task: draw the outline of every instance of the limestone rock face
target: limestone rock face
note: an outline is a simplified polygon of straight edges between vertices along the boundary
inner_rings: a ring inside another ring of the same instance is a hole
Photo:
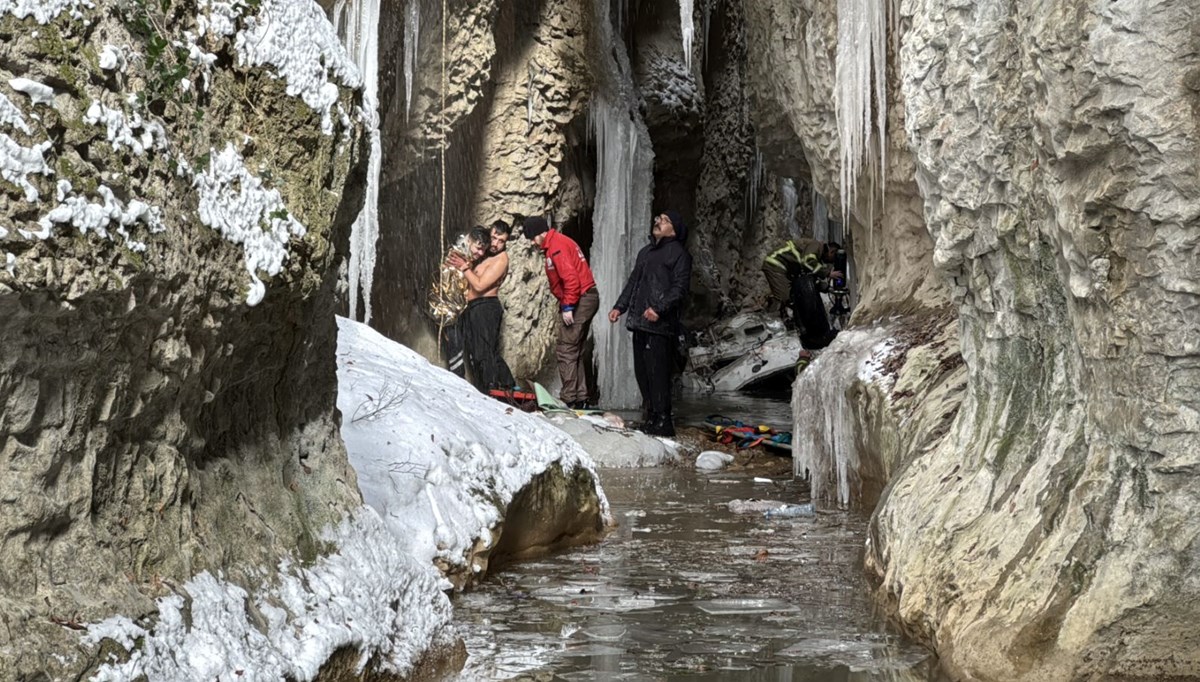
[[[151,20],[111,3],[24,20],[0,13],[5,58],[0,66],[0,166],[12,160],[15,147],[28,174],[0,179],[0,481],[0,607],[7,627],[0,629],[0,679],[37,671],[68,678],[87,668],[89,654],[52,658],[47,652],[79,651],[77,632],[54,623],[148,613],[167,585],[208,569],[251,581],[238,567],[273,566],[284,556],[317,557],[320,529],[362,502],[337,432],[334,362],[334,283],[349,227],[362,201],[363,150],[355,110],[357,77],[331,50],[337,43],[320,11],[268,0],[277,21],[255,35],[253,10],[210,22],[208,33],[197,38],[198,7],[189,1],[166,4]],[[300,82],[272,42],[292,27],[305,31],[324,84],[304,81],[303,93],[324,93],[307,101],[284,91]],[[239,53],[237,32],[260,37],[258,56]]]
[[[902,4],[900,54],[891,56],[891,158],[911,171],[889,165],[884,219],[872,231],[894,245],[857,251],[863,290],[867,310],[884,311],[897,301],[887,290],[914,292],[903,306],[934,300],[914,275],[933,280],[927,262],[949,289],[958,313],[967,380],[963,404],[941,443],[894,469],[872,524],[867,560],[901,621],[931,642],[956,678],[981,680],[1063,680],[1094,677],[1151,678],[1200,675],[1196,621],[1200,609],[1194,558],[1199,550],[1196,393],[1200,326],[1194,315],[1200,199],[1194,5],[1184,2],[1126,6],[1064,0],[1044,4],[983,2],[959,7],[919,0]],[[816,186],[824,192],[837,174],[833,121],[818,100],[831,92],[834,2],[758,3],[747,13],[752,33],[762,38],[760,130],[803,146]],[[935,248],[918,243],[916,201]],[[864,242],[862,202],[854,209],[856,247]],[[909,183],[896,215],[897,182]]]
[[[728,315],[762,303],[767,290],[761,271],[762,258],[787,238],[788,226],[778,212],[777,177],[790,175],[794,169],[803,169],[803,159],[793,167],[766,168],[759,150],[762,140],[753,124],[748,66],[752,53],[745,14],[749,9],[746,3],[706,3],[703,34],[707,35],[702,71],[706,100],[702,130],[703,151],[700,159],[695,226],[691,240],[695,274],[690,312],[694,315]],[[805,199],[809,193],[807,181],[802,182]]]
[[[422,313],[425,294],[445,243],[473,225],[545,214],[570,235],[582,219],[590,230],[589,178],[581,173],[595,161],[587,143],[586,111],[593,87],[590,48],[592,18],[589,4],[560,0],[542,3],[449,2],[442,55],[443,23],[440,4],[412,0],[422,7],[411,110],[405,111],[402,65],[408,3],[385,4],[380,58],[395,77],[381,80],[381,101],[392,103],[383,110],[384,156],[381,201],[382,232],[375,293],[382,306],[374,322],[385,333],[436,359],[436,326]],[[541,270],[542,258],[531,255],[519,238],[519,224],[510,251],[514,268],[501,294],[507,310],[504,331],[505,356],[519,378],[533,378],[543,369],[532,362],[547,358],[555,336],[553,300]]]
[[[905,5],[912,28],[904,39],[900,73],[907,106],[906,130],[915,154],[938,268],[956,287],[970,381],[966,404],[948,442],[902,474],[880,516],[873,559],[902,616],[937,641],[951,670],[979,679],[1068,679],[1098,674],[1153,678],[1200,674],[1196,618],[1200,611],[1194,559],[1200,551],[1197,391],[1200,380],[1200,324],[1194,314],[1200,213],[1195,75],[1200,64],[1194,46],[1195,6],[1182,1],[1132,8],[1066,1],[1040,6],[980,3],[951,18],[928,2]]]

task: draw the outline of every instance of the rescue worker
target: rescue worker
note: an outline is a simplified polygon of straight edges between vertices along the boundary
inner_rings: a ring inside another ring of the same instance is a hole
[[[770,290],[770,304],[778,301],[776,309],[786,322],[791,321],[799,331],[801,344],[805,349],[814,350],[826,347],[838,333],[830,327],[827,311],[819,293],[830,290],[830,282],[844,282],[844,272],[834,269],[834,263],[842,247],[835,242],[824,243],[816,239],[803,238],[787,242],[764,259],[762,270]],[[787,313],[790,306],[791,320]]]
[[[599,296],[592,272],[581,249],[575,241],[551,228],[543,217],[535,216],[523,219],[523,234],[545,252],[545,271],[552,291],[559,304],[560,314],[556,355],[562,386],[560,399],[574,409],[588,408],[592,393],[587,383],[584,359],[584,348],[591,321],[599,307]]]
[[[770,291],[769,303],[776,302],[775,308],[785,321],[789,316],[787,310],[790,304],[792,283],[797,276],[803,273],[812,274],[819,279],[826,279],[836,276],[841,278],[844,274],[833,270],[834,257],[841,246],[835,242],[824,243],[816,239],[803,238],[795,240],[790,240],[763,259],[762,270]]]
[[[634,367],[647,418],[642,430],[647,434],[671,437],[675,435],[673,423],[671,381],[674,347],[678,337],[681,310],[689,290],[692,260],[684,245],[687,234],[686,225],[678,212],[667,210],[656,216],[651,229],[650,242],[638,253],[634,267],[616,303],[608,316],[610,323],[615,323],[627,311],[626,326],[633,334]]]

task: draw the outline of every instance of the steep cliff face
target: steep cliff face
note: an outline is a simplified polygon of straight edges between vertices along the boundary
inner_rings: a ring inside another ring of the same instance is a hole
[[[786,236],[789,224],[781,216],[780,176],[792,176],[805,202],[810,192],[803,158],[776,173],[757,155],[746,83],[747,39],[742,4],[707,0],[695,5],[690,61],[683,54],[682,23],[677,6],[570,0],[507,4],[451,2],[443,36],[442,4],[421,0],[385,5],[381,43],[384,163],[380,210],[383,224],[375,301],[378,328],[435,358],[437,330],[421,310],[444,232],[448,238],[473,224],[520,215],[546,214],[596,262],[595,246],[611,237],[614,244],[640,246],[645,221],[612,201],[628,202],[640,216],[652,207],[678,209],[691,224],[697,264],[691,313],[698,323],[762,301],[766,289],[758,268],[766,249]],[[505,355],[517,376],[530,379],[544,372],[556,331],[554,304],[539,275],[540,254],[513,243],[514,273],[500,293],[508,311],[503,332]],[[607,119],[600,92],[621,99],[637,137],[636,154],[654,158],[651,178],[634,167],[632,188],[599,186],[603,153],[619,154],[622,142],[601,132],[621,121]],[[610,302],[627,271],[605,276],[601,294]],[[617,347],[602,339],[604,352]],[[604,225],[594,222],[607,209]],[[401,68],[409,54],[413,68]]]
[[[1143,677],[1200,674],[1196,618],[1200,610],[1194,560],[1199,550],[1196,393],[1200,326],[1194,315],[1200,207],[1195,78],[1200,62],[1194,47],[1198,19],[1190,2],[1131,7],[1060,1],[1046,6],[980,4],[949,16],[919,1],[907,7],[900,76],[908,107],[905,127],[916,156],[938,268],[955,284],[971,381],[966,403],[950,442],[901,476],[879,518],[875,563],[903,618],[924,628],[940,645],[950,666],[965,675],[988,679],[1066,679],[1098,673]]]
[[[413,0],[384,6],[380,59],[386,71],[381,88],[384,149],[380,208],[382,231],[376,281],[377,327],[432,359],[438,356],[436,327],[424,312],[424,300],[445,244],[472,225],[530,215],[549,215],[558,227],[590,246],[595,153],[586,122],[596,69],[590,41],[595,41],[593,3],[574,0],[548,0],[530,3],[450,2],[443,26],[442,3]],[[504,329],[505,355],[517,377],[538,376],[556,335],[554,302],[545,284],[541,255],[514,239],[510,251],[514,270],[501,294],[508,312]],[[406,49],[413,54],[413,68],[403,70]]]
[[[705,95],[702,135],[703,151],[699,160],[696,218],[692,249],[695,260],[691,309],[692,315],[726,315],[761,304],[766,294],[766,283],[761,274],[762,257],[788,237],[788,225],[779,212],[778,176],[807,174],[802,159],[788,167],[765,168],[752,115],[747,69],[750,53],[744,2],[704,2],[703,31],[705,49],[701,66]],[[801,193],[809,194],[808,183],[801,181]]]
[[[336,429],[333,290],[347,230],[361,202],[362,151],[354,90],[358,80],[318,7],[279,0],[216,7],[177,0],[166,4],[10,3],[0,18],[5,54],[0,73],[0,276],[0,465],[5,469],[0,518],[0,601],[7,627],[0,631],[0,678],[39,669],[65,675],[90,663],[45,654],[75,648],[76,632],[59,624],[150,611],[167,584],[210,569],[253,582],[238,566],[273,565],[284,555],[313,559],[322,549],[317,532],[361,502]],[[303,34],[305,49],[284,49]]]
[[[1062,680],[1099,675],[1152,678],[1200,675],[1196,632],[1197,477],[1196,360],[1200,328],[1193,316],[1200,188],[1197,159],[1195,12],[1185,1],[1134,7],[1069,1],[1038,5],[985,2],[949,9],[935,2],[904,3],[899,55],[891,54],[890,159],[909,166],[908,173],[891,166],[883,220],[874,226],[884,245],[856,254],[862,272],[894,287],[910,301],[928,300],[930,266],[949,288],[958,313],[967,381],[963,405],[942,443],[896,468],[874,519],[867,561],[901,620],[934,644],[947,668],[959,678],[988,680]],[[769,3],[747,14],[764,47],[756,73],[766,88],[761,128],[802,143],[818,188],[826,193],[838,171],[828,110],[813,99],[828,94],[835,46],[835,2]],[[898,298],[863,281],[866,310],[883,310]],[[915,201],[936,247],[920,244]],[[898,212],[892,199],[897,181],[908,184]]]

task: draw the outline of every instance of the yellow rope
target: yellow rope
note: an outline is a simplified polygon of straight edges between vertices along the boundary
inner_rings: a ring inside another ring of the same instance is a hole
[[[447,63],[447,42],[448,4],[447,0],[442,0],[441,53],[441,85],[440,89],[441,103],[441,132],[439,145],[441,177],[439,232],[439,242],[437,252],[438,268],[442,268],[441,259],[445,250],[446,184],[446,138],[448,133],[446,103],[447,79],[446,75]],[[445,322],[440,320],[438,332],[438,347],[440,353]]]
[[[442,0],[441,90],[441,136],[440,140],[441,188],[440,226],[439,259],[445,248],[446,183],[446,150],[448,131],[446,103],[447,79],[447,27],[448,19],[447,0]]]

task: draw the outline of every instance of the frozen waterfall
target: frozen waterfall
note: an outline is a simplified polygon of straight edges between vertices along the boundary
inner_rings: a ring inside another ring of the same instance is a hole
[[[602,304],[592,326],[599,387],[603,404],[608,408],[630,408],[640,406],[640,396],[634,374],[630,333],[625,329],[623,317],[616,325],[606,319],[632,269],[637,253],[647,242],[650,230],[648,205],[639,205],[638,197],[646,193],[644,187],[640,193],[635,185],[639,137],[627,107],[598,93],[592,102],[589,118],[597,149],[597,171],[594,216],[593,268]]]
[[[685,64],[689,72],[691,71],[692,49],[694,34],[694,4],[693,0],[679,0],[681,33],[682,39],[682,47]]]
[[[377,105],[378,85],[378,29],[380,18],[380,0],[354,0],[351,4],[350,16],[343,40],[347,49],[362,74],[364,83],[363,104],[363,117],[369,130],[370,144],[366,193],[363,206],[352,228],[348,279],[349,289],[349,317],[358,320],[358,304],[360,289],[363,303],[362,321],[369,324],[371,317],[371,296],[376,257],[376,244],[379,234],[378,203],[381,151]]]
[[[779,187],[782,203],[782,214],[788,237],[794,239],[802,236],[796,216],[799,199],[794,179],[789,177],[782,177],[779,181]]]
[[[811,194],[813,207],[812,218],[812,226],[813,238],[822,241],[829,241],[833,238],[831,234],[828,207],[826,199],[823,195],[817,192],[814,187]]]
[[[816,502],[833,500],[842,508],[849,507],[860,461],[854,406],[850,397],[859,382],[866,382],[878,379],[880,372],[880,360],[885,357],[890,346],[888,330],[877,327],[844,331],[798,376],[793,387],[793,413],[795,417],[792,446],[795,476],[810,478],[812,499]]]

